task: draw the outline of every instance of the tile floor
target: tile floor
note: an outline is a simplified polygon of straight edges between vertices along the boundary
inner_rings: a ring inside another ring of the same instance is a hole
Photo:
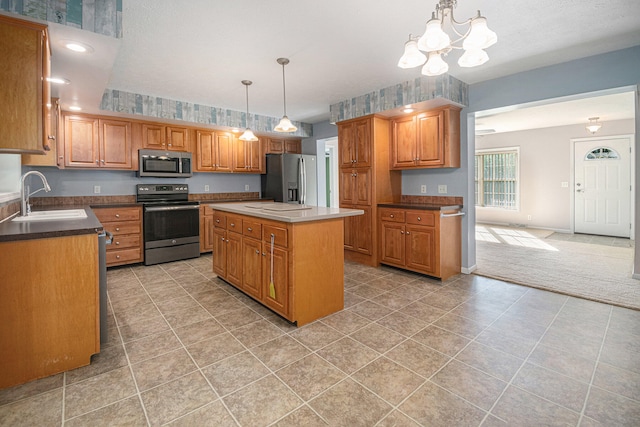
[[[138,425],[207,426],[448,426],[551,425],[610,426],[637,425],[640,418],[640,312],[470,275],[441,282],[385,267],[376,269],[349,263],[345,267],[345,310],[298,329],[213,276],[210,255],[198,259],[155,266],[112,269],[108,273],[110,307],[109,342],[89,366],[13,388],[0,390],[0,426],[134,426]]]

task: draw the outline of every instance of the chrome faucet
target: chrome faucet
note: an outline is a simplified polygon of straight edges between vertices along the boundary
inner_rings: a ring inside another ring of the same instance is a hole
[[[30,212],[29,197],[34,194],[40,191],[44,190],[47,192],[51,191],[51,187],[49,185],[45,176],[41,172],[37,171],[29,171],[24,174],[21,178],[20,182],[21,192],[21,209],[20,216],[27,216]],[[28,176],[33,174],[40,177],[43,183],[43,187],[33,192],[29,193],[29,188],[27,187],[25,191],[25,180]]]

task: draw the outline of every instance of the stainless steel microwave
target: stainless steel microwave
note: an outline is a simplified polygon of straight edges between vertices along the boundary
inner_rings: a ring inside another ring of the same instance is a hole
[[[192,154],[188,152],[169,151],[142,149],[139,152],[139,165],[138,176],[143,177],[170,177],[183,178],[192,176]]]

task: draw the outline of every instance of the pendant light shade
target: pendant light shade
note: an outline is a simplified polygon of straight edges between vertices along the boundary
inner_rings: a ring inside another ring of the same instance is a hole
[[[403,55],[400,59],[398,63],[398,67],[403,68],[413,68],[418,66],[424,64],[427,58],[423,53],[419,50],[417,41],[413,39],[410,34],[409,40],[405,44],[405,50]]]
[[[449,68],[447,63],[443,60],[440,54],[436,52],[429,52],[428,59],[422,69],[422,74],[428,76],[435,76],[443,74],[447,72]]]
[[[246,93],[246,108],[247,106],[246,115],[246,129],[243,134],[239,138],[240,140],[245,141],[258,141],[258,139],[249,127],[249,113],[248,88],[252,83],[252,81],[246,80],[242,80],[242,84],[245,85]]]
[[[592,117],[588,119],[589,123],[586,127],[586,128],[591,134],[595,134],[602,126],[600,122],[598,121],[600,117]]]
[[[286,97],[285,74],[284,68],[290,61],[286,58],[278,58],[277,61],[278,64],[282,65],[283,73],[283,88],[284,110],[284,114],[282,118],[278,124],[274,129],[274,131],[279,132],[284,132],[288,133],[297,131],[297,127],[292,124],[286,113]]]

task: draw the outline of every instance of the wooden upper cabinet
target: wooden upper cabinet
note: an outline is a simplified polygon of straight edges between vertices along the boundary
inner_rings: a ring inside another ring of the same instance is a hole
[[[2,133],[0,140],[0,153],[25,153],[42,154],[49,150],[50,144],[47,120],[51,106],[50,101],[50,89],[48,80],[50,65],[50,51],[47,27],[40,24],[0,15],[0,56],[1,60],[0,75],[0,126]]]
[[[235,147],[233,151],[233,172],[256,173],[263,173],[265,169],[264,153],[262,148],[263,144],[260,140],[256,141],[244,141],[237,139],[235,141]]]
[[[342,168],[340,171],[340,204],[357,205],[371,205],[372,203],[371,197],[372,185],[372,173],[371,168],[362,168],[354,169]]]
[[[64,115],[64,158],[66,167],[125,169],[133,169],[132,150],[131,122],[127,121],[80,115]]]
[[[51,166],[64,167],[64,142],[62,136],[61,125],[61,117],[60,104],[58,98],[52,98],[50,112],[48,119],[50,123],[50,131],[48,131],[50,143],[50,151],[46,151],[44,155],[38,154],[22,154],[22,164],[32,166]]]
[[[169,150],[176,151],[190,151],[189,140],[189,132],[188,128],[175,126],[165,125],[150,122],[148,123],[142,123],[142,147],[149,149]]]
[[[391,164],[391,169],[435,168],[460,167],[460,138],[459,134],[460,120],[460,108],[453,106],[448,106],[437,109],[392,119]]]
[[[227,132],[221,132],[210,130],[199,129],[195,131],[196,139],[196,171],[201,172],[232,172],[232,155],[234,134]]]
[[[267,138],[260,138],[264,140],[264,154],[272,154],[289,153],[300,154],[302,153],[301,146],[301,139],[289,139]]]
[[[371,118],[364,118],[344,125],[339,128],[339,141],[341,153],[341,167],[367,167],[371,166],[372,139],[371,132]]]
[[[288,153],[300,154],[302,153],[301,146],[301,140],[286,140],[285,143],[285,152]]]

